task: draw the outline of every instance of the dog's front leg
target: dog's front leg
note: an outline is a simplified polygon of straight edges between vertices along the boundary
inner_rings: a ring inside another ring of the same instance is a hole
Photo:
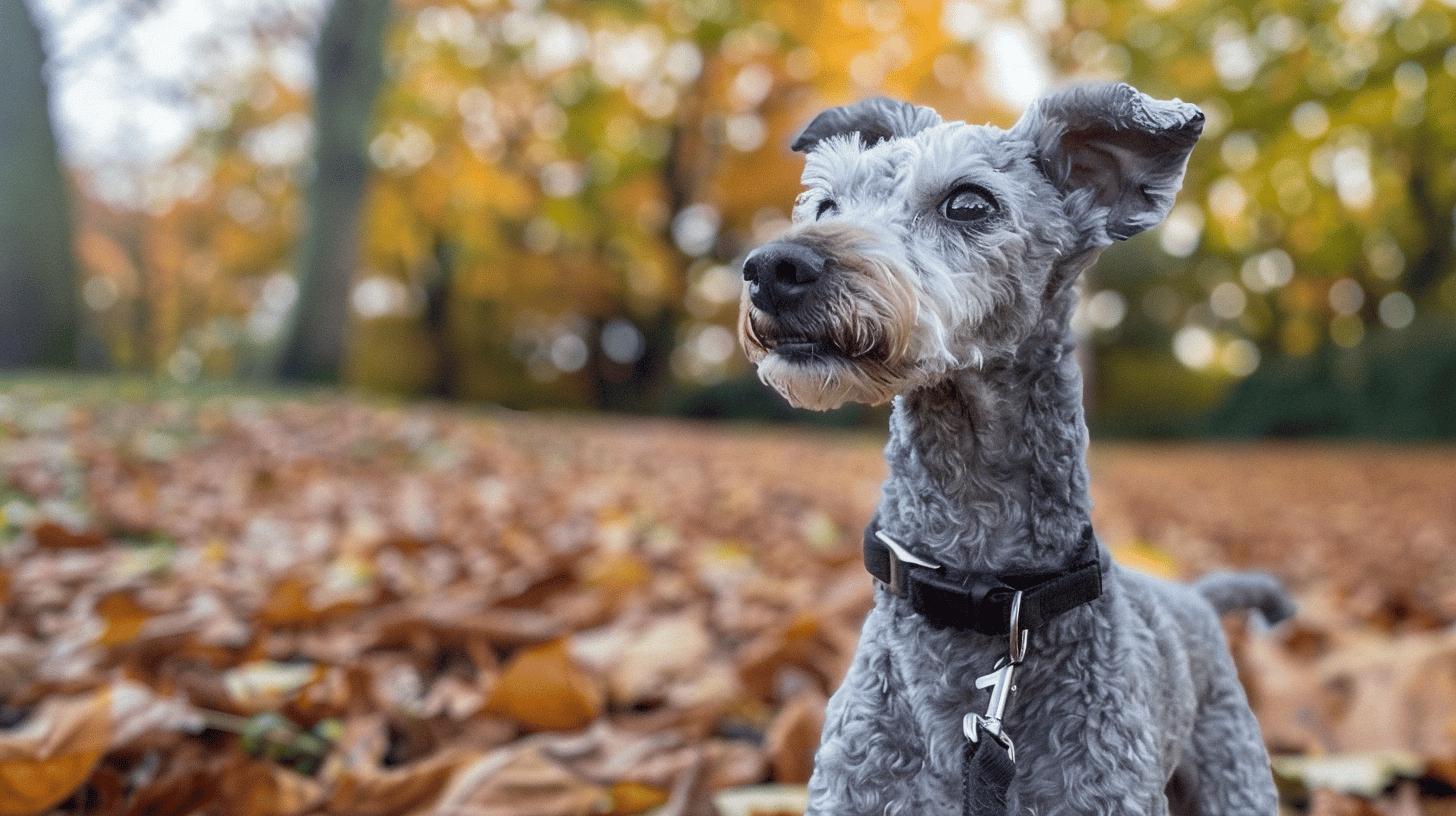
[[[1159,769],[1153,741],[1144,724],[1125,720],[1104,730],[1089,720],[1085,726],[1098,732],[1075,735],[1065,733],[1058,737],[1058,750],[1019,755],[1010,813],[1021,816],[1169,816],[1163,773]]]
[[[876,609],[867,617],[856,656],[844,680],[829,702],[823,735],[809,787],[810,804],[805,816],[911,816],[927,812],[919,800],[917,779],[923,768],[923,748],[895,661],[885,645],[888,636],[883,630],[884,616]]]
[[[1076,638],[1046,636],[1021,676],[1019,703],[1008,724],[1017,741],[1017,775],[1012,787],[1013,816],[1168,816],[1165,790],[1171,766],[1165,729],[1181,731],[1163,698],[1177,683],[1159,670],[1162,654],[1155,638],[1137,635],[1133,625],[1114,623],[1130,617],[1125,600],[1112,585]]]

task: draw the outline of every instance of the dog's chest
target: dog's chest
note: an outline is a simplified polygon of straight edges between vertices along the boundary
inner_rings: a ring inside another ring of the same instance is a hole
[[[1007,654],[1007,639],[927,626],[922,619],[882,595],[873,614],[885,616],[885,632],[897,676],[886,680],[896,685],[910,712],[911,724],[924,747],[925,771],[921,778],[928,792],[959,792],[961,760],[965,738],[961,722],[967,713],[985,713],[992,692],[976,686],[977,679],[992,672]],[[1076,690],[1096,668],[1091,667],[1100,646],[1093,638],[1076,638],[1074,630],[1086,625],[1086,620],[1055,622],[1045,629],[1040,643],[1033,634],[1027,658],[1015,676],[1016,691],[1007,710],[1005,726],[1024,758],[1049,753],[1052,732],[1086,720]]]

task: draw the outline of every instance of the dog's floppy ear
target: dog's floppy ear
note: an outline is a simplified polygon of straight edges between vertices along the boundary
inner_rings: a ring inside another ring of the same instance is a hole
[[[892,138],[908,136],[941,123],[941,117],[933,109],[883,97],[876,97],[850,105],[827,109],[816,116],[794,140],[791,147],[795,152],[808,153],[821,141],[832,136],[858,132],[867,146]]]
[[[1087,215],[1105,207],[1105,224],[1097,225],[1106,236],[1088,235],[1094,243],[1124,240],[1159,223],[1167,214],[1182,182],[1188,158],[1202,131],[1204,116],[1197,107],[1179,100],[1159,101],[1123,83],[1074,86],[1039,98],[1014,127],[1011,134],[1034,144],[1034,156],[1046,177],[1063,193],[1069,207],[1083,209]]]

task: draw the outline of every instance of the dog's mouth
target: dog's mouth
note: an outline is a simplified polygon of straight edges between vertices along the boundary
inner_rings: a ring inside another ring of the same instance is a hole
[[[787,360],[802,361],[806,362],[827,357],[844,357],[843,353],[828,341],[807,336],[791,335],[775,338],[767,343],[767,350]]]
[[[883,336],[872,321],[857,319],[845,320],[821,310],[803,311],[780,315],[769,315],[747,304],[740,315],[740,339],[753,362],[768,356],[782,365],[815,369],[829,367],[838,368],[883,365],[889,362],[891,353]]]
[[[831,341],[821,337],[793,332],[785,332],[785,334],[777,334],[762,338],[764,351],[790,363],[821,363],[828,360],[847,360],[850,356]]]

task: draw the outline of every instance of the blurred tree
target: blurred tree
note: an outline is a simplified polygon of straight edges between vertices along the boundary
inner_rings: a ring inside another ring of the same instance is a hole
[[[661,408],[670,386],[693,387],[745,371],[731,332],[740,285],[732,261],[746,246],[782,227],[798,187],[801,159],[787,148],[791,134],[819,107],[879,90],[918,98],[975,119],[1000,108],[981,94],[965,44],[940,31],[940,0],[792,8],[769,2],[549,3],[529,7],[420,0],[404,4],[390,58],[396,68],[380,102],[378,131],[369,148],[378,175],[369,197],[354,377],[375,385],[526,405],[569,402],[605,408]]]
[[[1122,76],[1150,93],[1186,98],[1204,108],[1209,122],[1168,225],[1129,246],[1116,248],[1098,268],[1083,320],[1101,348],[1099,406],[1104,417],[1135,431],[1179,413],[1186,418],[1197,403],[1129,398],[1157,391],[1194,396],[1206,407],[1224,398],[1231,384],[1256,374],[1236,395],[1241,411],[1219,413],[1241,428],[1294,433],[1300,417],[1276,418],[1281,405],[1296,411],[1281,383],[1293,370],[1331,394],[1345,391],[1336,373],[1351,369],[1317,361],[1377,358],[1339,353],[1385,334],[1409,335],[1380,341],[1383,362],[1412,354],[1406,368],[1424,369],[1418,358],[1440,353],[1421,340],[1445,335],[1418,331],[1422,318],[1449,321],[1456,308],[1456,49],[1456,6],[1439,2],[1310,4],[1264,0],[1162,0],[1146,3],[1075,0],[1067,4],[1064,22],[1046,34],[1044,46],[1061,73]],[[1418,399],[1426,411],[1455,410],[1449,389],[1434,388]],[[1262,402],[1260,421],[1232,421]],[[1354,425],[1312,423],[1308,432]],[[1309,364],[1285,365],[1279,361],[1307,359]]]
[[[67,180],[61,171],[48,103],[48,87],[44,74],[45,54],[40,33],[24,0],[0,2],[0,120],[0,369],[30,366],[67,367],[76,364],[78,329],[76,269],[72,252],[72,227]]]
[[[472,0],[397,0],[380,53],[388,80],[350,89],[320,60],[313,183],[305,186],[308,90],[266,37],[253,36],[258,82],[208,80],[220,67],[199,69],[198,96],[218,103],[193,142],[154,179],[172,197],[110,220],[103,241],[83,230],[82,256],[126,298],[142,298],[157,366],[174,372],[220,371],[284,330],[294,360],[375,388],[531,405],[648,409],[695,404],[703,414],[763,410],[742,399],[750,375],[731,333],[740,287],[734,258],[784,226],[803,160],[785,148],[790,135],[820,107],[880,92],[934,105],[952,118],[1008,124],[1054,78],[1125,78],[1151,93],[1196,101],[1209,113],[1206,133],[1168,225],[1112,250],[1089,282],[1079,324],[1092,340],[1099,416],[1130,432],[1197,430],[1187,418],[1239,391],[1239,404],[1254,405],[1265,381],[1296,368],[1314,379],[1351,366],[1279,366],[1280,360],[1367,359],[1323,352],[1400,335],[1378,359],[1423,354],[1420,324],[1456,313],[1452,206],[1456,206],[1456,50],[1451,47],[1456,8],[1436,0],[1303,6],[1287,0],[1028,0],[990,5],[969,0],[852,0],[787,4],[762,0],[489,3]],[[349,127],[326,130],[341,93],[354,99]],[[332,27],[363,14],[363,5],[333,3]],[[327,172],[326,144],[353,158]],[[309,218],[297,219],[298,188],[307,187]],[[361,208],[327,206],[331,195],[347,193]],[[373,115],[355,102],[378,89]],[[298,299],[292,333],[280,325]],[[297,220],[311,230],[296,251]]]
[[[334,0],[324,22],[317,45],[314,108],[314,160],[307,201],[307,223],[299,252],[298,299],[283,346],[277,372],[287,380],[336,381],[344,361],[351,284],[358,259],[361,215],[369,169],[366,152],[377,94],[384,80],[383,53],[392,0]]]

